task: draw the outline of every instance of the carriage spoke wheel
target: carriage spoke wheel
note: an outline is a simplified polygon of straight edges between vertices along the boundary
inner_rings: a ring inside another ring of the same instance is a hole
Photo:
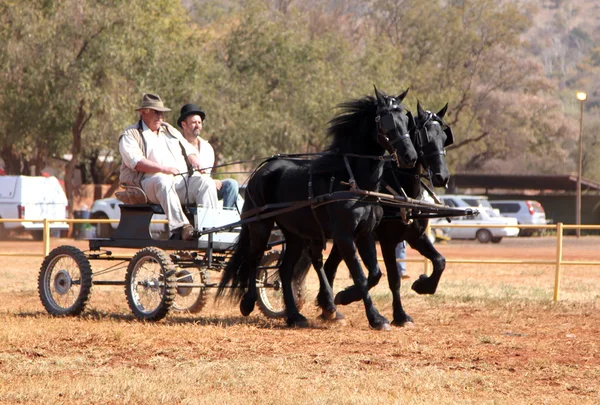
[[[42,263],[38,279],[38,290],[41,301],[48,313],[57,316],[79,315],[84,309],[89,299],[92,283],[92,272],[90,262],[82,251],[72,246],[61,246],[51,251]]]
[[[140,320],[157,321],[165,317],[173,303],[176,293],[175,267],[164,251],[155,247],[149,247],[141,250],[132,258],[127,269],[125,291],[129,307],[135,316]]]
[[[257,272],[258,308],[266,317],[274,319],[286,317],[282,286],[278,268],[280,264],[281,251],[270,251],[265,254],[261,260]],[[301,310],[303,306],[306,294],[304,281],[295,281],[292,287],[297,308]]]
[[[191,272],[185,269],[183,269],[176,272],[175,276],[177,283],[176,291],[177,293],[172,308],[176,311],[182,312],[197,313],[201,311],[205,306],[207,302],[207,289],[206,284],[209,283],[209,276],[208,272],[201,270],[195,270]],[[193,286],[188,286],[187,284],[191,284]],[[203,286],[198,286],[200,284]]]

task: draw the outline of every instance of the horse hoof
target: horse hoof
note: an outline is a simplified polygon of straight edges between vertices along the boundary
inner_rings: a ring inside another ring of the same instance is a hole
[[[411,287],[412,290],[421,295],[428,294],[430,294],[430,289],[428,285],[428,280],[429,280],[427,276],[422,274],[418,279],[414,281]]]
[[[254,302],[249,300],[242,300],[240,303],[240,310],[242,315],[244,316],[248,316],[253,312],[254,308]]]
[[[371,325],[371,328],[378,331],[390,331],[391,329],[390,324],[387,322],[382,322],[384,323],[379,323],[375,325]]]
[[[344,315],[339,312],[336,311],[332,313],[333,312],[326,312],[324,310],[318,318],[322,321],[327,322],[331,322],[336,323],[340,325],[345,325],[346,323]]]
[[[413,322],[411,321],[394,321],[393,320],[392,325],[396,327],[410,328],[414,328],[415,326]]]

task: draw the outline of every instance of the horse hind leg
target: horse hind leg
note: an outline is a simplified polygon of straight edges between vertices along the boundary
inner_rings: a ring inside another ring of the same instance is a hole
[[[323,267],[323,257],[321,249],[322,245],[320,241],[315,242],[311,242],[309,246],[312,264],[318,276],[320,288],[317,297],[317,305],[320,307],[322,312],[319,318],[324,321],[331,322],[331,321],[344,324],[345,320],[343,314],[339,313],[334,302],[333,293],[330,283]]]
[[[309,327],[308,321],[299,311],[296,304],[292,284],[294,276],[294,271],[296,264],[300,261],[305,250],[305,244],[304,240],[294,235],[284,231],[286,243],[285,253],[279,269],[279,273],[282,284],[283,297],[286,310],[287,325],[291,327]]]
[[[240,304],[240,311],[243,316],[248,316],[253,312],[258,296],[256,284],[257,274],[257,268],[267,246],[268,242],[274,222],[269,220],[258,223],[251,224],[249,227],[251,238],[247,257],[244,265],[248,267],[247,273],[248,277],[248,285],[246,293],[242,297]]]

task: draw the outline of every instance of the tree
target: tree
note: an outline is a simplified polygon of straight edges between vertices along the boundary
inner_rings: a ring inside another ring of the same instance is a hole
[[[31,3],[26,12],[16,5],[4,4],[4,20],[9,28],[1,32],[8,44],[6,49],[8,78],[1,101],[3,109],[0,121],[5,124],[2,136],[2,155],[11,171],[22,172],[26,170],[20,162],[33,160],[29,156],[38,156],[36,174],[44,167],[44,159],[50,154],[59,156],[69,151],[72,156],[65,169],[67,196],[72,204],[72,182],[75,170],[84,154],[91,156],[98,155],[104,150],[115,150],[116,135],[124,127],[143,91],[161,91],[168,97],[177,92],[170,81],[190,69],[185,47],[180,41],[191,35],[185,13],[179,5],[166,0],[150,2],[140,1],[86,1],[66,0],[51,2],[40,0]],[[43,139],[41,144],[32,139]],[[20,143],[28,146],[19,149]]]

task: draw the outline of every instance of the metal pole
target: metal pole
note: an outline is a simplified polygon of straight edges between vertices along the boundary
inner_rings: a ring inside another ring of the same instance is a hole
[[[556,226],[557,241],[556,248],[556,258],[555,275],[555,279],[553,297],[553,301],[558,301],[559,299],[560,288],[561,272],[561,268],[563,248],[563,224],[559,222]]]
[[[576,230],[576,237],[579,238],[580,236],[581,214],[581,200],[582,166],[582,153],[583,145],[582,147],[583,129],[583,120],[584,104],[584,100],[579,101],[581,105],[580,118],[580,124],[579,145],[578,166],[577,189],[576,215],[576,224],[578,227]]]

